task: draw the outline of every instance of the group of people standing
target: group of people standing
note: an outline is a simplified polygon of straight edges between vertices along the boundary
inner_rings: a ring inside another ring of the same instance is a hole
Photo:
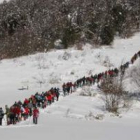
[[[1,107],[0,110],[0,125],[2,125],[2,120],[4,116],[5,115],[6,115],[6,119],[7,125],[14,124],[21,121],[22,120],[26,120],[30,115],[30,117],[33,116],[33,123],[36,124],[38,123],[39,111],[38,107],[39,108],[46,108],[47,105],[51,105],[55,100],[57,101],[59,100],[60,92],[59,88],[52,88],[48,91],[40,93],[42,94],[37,93],[29,98],[24,100],[24,102],[19,101],[14,103],[11,107],[5,106],[5,113]],[[126,63],[122,65],[118,68],[111,69],[109,70],[98,74],[92,75],[89,77],[85,77],[85,76],[75,81],[74,83],[70,82],[64,83],[62,86],[64,96],[68,95],[73,92],[78,88],[86,85],[90,85],[89,86],[102,81],[106,78],[109,77],[114,77],[118,76],[119,73],[124,74],[126,69],[129,67],[129,64],[133,64],[140,55],[140,51],[137,53],[131,58],[130,62],[126,62]]]

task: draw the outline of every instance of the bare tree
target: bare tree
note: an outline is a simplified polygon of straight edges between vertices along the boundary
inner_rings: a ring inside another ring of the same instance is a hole
[[[124,102],[125,104],[124,100],[125,98],[123,97],[127,94],[126,93],[123,88],[123,87],[122,83],[123,79],[121,74],[120,78],[117,78],[109,77],[103,80],[103,82],[101,84],[101,89],[105,95],[103,99],[105,103],[105,106],[106,110],[109,110],[107,111],[117,113],[119,108],[124,106]]]
[[[46,79],[44,77],[43,73],[41,73],[37,76],[32,78],[36,81],[36,83],[40,85],[40,89],[42,86],[42,85],[46,83]]]
[[[140,92],[140,65],[138,62],[138,65],[132,68],[130,74],[131,79],[137,87],[139,94]]]

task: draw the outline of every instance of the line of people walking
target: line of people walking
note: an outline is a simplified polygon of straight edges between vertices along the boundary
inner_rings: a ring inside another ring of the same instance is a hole
[[[14,124],[23,120],[25,120],[29,117],[33,116],[33,123],[36,124],[38,123],[39,111],[38,107],[39,108],[45,108],[49,105],[50,105],[54,102],[59,100],[60,93],[60,89],[58,88],[52,88],[48,91],[40,93],[42,94],[37,93],[29,98],[28,99],[26,98],[23,102],[19,101],[14,103],[13,105],[9,107],[6,104],[5,107],[5,113],[1,107],[0,110],[0,125],[2,125],[2,120],[4,116],[5,115],[6,115],[6,119],[7,125]],[[118,76],[119,73],[123,75],[124,74],[126,69],[129,68],[129,64],[134,64],[134,63],[140,55],[140,51],[134,55],[131,59],[130,62],[126,62],[126,63],[122,65],[118,68],[111,69],[104,72],[98,74],[92,75],[89,77],[85,77],[85,76],[79,79],[72,83],[72,82],[63,83],[62,87],[64,96],[68,95],[76,91],[76,89],[84,86],[87,85],[91,86],[92,85],[96,83],[98,83],[104,80],[105,78],[110,77],[114,77]]]
[[[8,107],[8,105],[5,105],[5,114],[4,112],[2,108],[0,108],[0,125],[2,125],[2,120],[4,116],[5,115],[6,115],[6,121],[7,125],[14,124],[15,124],[23,120],[25,120],[29,117],[33,116],[33,123],[36,124],[37,124],[38,119],[39,115],[39,109],[37,108],[43,108],[43,109],[47,107],[47,105],[51,105],[54,101],[58,101],[59,99],[59,94],[60,96],[59,89],[57,88],[52,88],[48,91],[40,93],[42,94],[36,93],[36,94],[31,96],[30,98],[26,98],[23,102],[19,101],[14,103],[12,106]]]
[[[121,75],[125,75],[124,74],[127,68],[129,68],[130,63],[131,64],[135,64],[134,63],[137,59],[138,58],[140,57],[140,50],[139,52],[134,54],[134,55],[131,59],[131,60],[122,65],[118,68],[110,69],[104,72],[98,74],[92,75],[88,77],[85,77],[85,76],[76,80],[73,84],[72,82],[63,83],[62,87],[64,95],[64,96],[68,95],[73,92],[78,88],[82,87],[86,85],[89,85],[90,86],[96,83],[97,83],[98,86],[99,84],[99,83],[103,81],[105,78],[110,77],[117,77],[120,72]]]

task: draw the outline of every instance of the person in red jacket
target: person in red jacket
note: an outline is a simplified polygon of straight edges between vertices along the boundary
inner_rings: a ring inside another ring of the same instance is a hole
[[[47,98],[49,105],[52,103],[52,97],[50,91],[47,96]]]
[[[29,101],[29,100],[25,98],[24,103],[24,105],[28,105]]]
[[[17,105],[17,107],[16,105],[14,109],[15,117],[15,121],[18,122],[20,121],[20,117],[21,113],[20,107]]]
[[[24,108],[25,112],[24,113],[24,120],[28,119],[29,113],[29,109],[26,105]]]
[[[37,107],[36,106],[33,110],[33,123],[36,124],[38,123],[39,111]]]

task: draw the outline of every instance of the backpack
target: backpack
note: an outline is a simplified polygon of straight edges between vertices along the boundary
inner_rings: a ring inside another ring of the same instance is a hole
[[[25,111],[24,107],[19,108],[21,109],[21,112],[22,114],[26,112]]]

